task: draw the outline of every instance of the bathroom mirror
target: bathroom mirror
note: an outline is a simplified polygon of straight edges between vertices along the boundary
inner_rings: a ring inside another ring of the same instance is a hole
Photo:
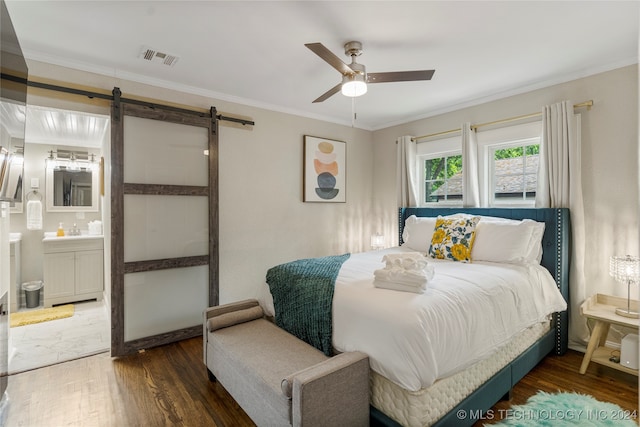
[[[48,167],[46,171],[46,201],[47,211],[54,212],[94,212],[98,211],[99,196],[98,198],[99,189],[98,170],[92,167],[73,169],[66,167]]]

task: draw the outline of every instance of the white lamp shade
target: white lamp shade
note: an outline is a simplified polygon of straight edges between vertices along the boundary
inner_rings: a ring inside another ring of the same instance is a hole
[[[638,283],[640,280],[640,258],[628,255],[624,256],[612,256],[610,259],[610,275],[616,279],[614,280],[624,283]]]
[[[357,97],[362,95],[367,92],[367,86],[364,80],[364,76],[358,73],[351,75],[347,75],[343,77],[343,82],[341,88],[341,93],[348,97]]]
[[[385,240],[384,236],[378,233],[376,234],[371,236],[371,248],[375,250],[384,248],[385,244]]]

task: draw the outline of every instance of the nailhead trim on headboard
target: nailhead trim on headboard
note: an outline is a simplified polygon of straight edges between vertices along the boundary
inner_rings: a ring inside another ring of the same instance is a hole
[[[561,351],[561,322],[560,313],[555,313],[556,337],[556,343],[555,350],[557,355],[560,355]],[[556,229],[557,241],[557,246],[556,248],[559,254],[562,247],[562,223],[561,218],[562,212],[558,208],[557,213]],[[560,290],[562,267],[561,259],[559,256],[556,261],[557,264],[556,269],[556,284]]]

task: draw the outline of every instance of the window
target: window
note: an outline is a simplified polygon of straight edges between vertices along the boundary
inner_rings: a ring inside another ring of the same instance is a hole
[[[535,204],[535,198],[537,182],[539,145],[539,137],[528,140],[511,144],[501,144],[497,146],[489,146],[490,155],[488,156],[491,171],[489,183],[490,200],[489,206],[520,203],[531,205]]]
[[[482,206],[521,207],[534,207],[537,184],[538,164],[541,125],[540,121],[525,124],[505,127],[498,129],[478,132],[477,136],[478,146],[478,162],[480,193]]]
[[[423,195],[425,203],[434,203],[458,200],[462,200],[462,154],[449,156],[432,158],[425,158],[423,167],[424,173],[424,193]]]
[[[417,165],[419,200],[420,205],[462,205],[462,167],[461,142],[459,137],[454,137],[417,144]]]

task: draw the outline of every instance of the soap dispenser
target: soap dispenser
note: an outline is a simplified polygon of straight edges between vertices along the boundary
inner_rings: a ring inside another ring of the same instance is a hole
[[[58,224],[60,225],[59,226],[57,232],[57,236],[60,237],[64,236],[65,234],[63,227],[63,223],[62,222]]]

